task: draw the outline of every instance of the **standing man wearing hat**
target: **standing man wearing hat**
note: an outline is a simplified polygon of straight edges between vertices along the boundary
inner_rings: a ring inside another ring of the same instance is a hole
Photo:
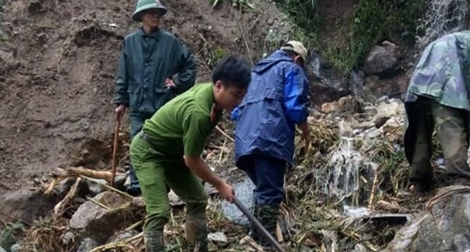
[[[307,147],[310,143],[310,135],[307,123],[309,100],[309,85],[303,68],[307,58],[307,49],[298,41],[289,41],[273,54],[257,63],[252,72],[252,80],[246,95],[240,105],[232,112],[232,119],[237,121],[235,135],[235,157],[237,167],[245,171],[255,185],[253,214],[274,237],[279,213],[279,207],[284,195],[284,176],[287,164],[292,162],[294,150],[295,125],[297,124],[302,131],[302,137]],[[256,227],[252,226],[250,232],[250,236],[263,246],[269,246],[269,241],[261,237]]]
[[[145,120],[150,118],[160,107],[177,95],[184,92],[194,85],[196,73],[196,63],[192,52],[176,37],[166,30],[159,28],[161,18],[168,10],[157,0],[139,0],[132,18],[135,22],[142,22],[142,27],[136,31],[126,36],[123,43],[119,65],[115,99],[117,120],[120,120],[128,108],[130,121],[130,133],[132,138],[140,131]],[[132,195],[140,194],[140,187],[131,163],[130,170],[130,177],[131,183],[127,190]]]

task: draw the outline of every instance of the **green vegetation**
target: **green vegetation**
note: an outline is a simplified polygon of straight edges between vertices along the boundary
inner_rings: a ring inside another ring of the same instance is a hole
[[[292,19],[293,23],[299,27],[307,34],[316,34],[318,28],[320,24],[320,19],[318,13],[318,0],[274,0],[278,7],[288,15]]]
[[[349,66],[351,68],[361,64],[372,46],[386,39],[390,40],[406,48],[410,48],[414,46],[415,40],[417,20],[423,15],[424,5],[424,0],[411,0],[407,1],[399,0],[361,0],[353,22],[350,27],[353,33],[349,51],[352,51],[348,53],[353,59]]]
[[[348,72],[357,67],[360,67],[372,46],[385,40],[389,40],[405,48],[413,48],[415,41],[415,37],[417,34],[416,24],[418,19],[424,14],[425,6],[424,0],[357,0],[357,6],[356,11],[352,17],[344,23],[346,27],[340,27],[346,30],[342,34],[341,40],[345,43],[336,43],[336,41],[326,41],[320,49],[321,51],[331,63],[333,65],[344,72]],[[318,10],[318,0],[274,0],[281,10],[287,14],[295,25],[301,29],[302,33],[308,35],[307,44],[313,45],[317,45],[317,40],[323,39],[318,36],[318,32],[321,28],[328,29],[332,27],[323,27],[322,17]],[[294,35],[299,34],[295,31]]]
[[[4,230],[0,230],[0,247],[6,248],[10,248],[15,242],[15,239],[14,235],[18,232],[24,231],[24,226],[22,223],[18,222],[16,223],[6,223],[6,226],[2,229]]]
[[[238,6],[236,7],[242,8],[255,9],[255,5],[249,0],[231,0],[233,6]],[[222,0],[210,0],[210,5],[211,3],[212,7],[216,7],[221,1]],[[1,1],[3,0],[0,0]]]

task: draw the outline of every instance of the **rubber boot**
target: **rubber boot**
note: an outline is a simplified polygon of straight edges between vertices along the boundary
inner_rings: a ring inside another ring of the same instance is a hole
[[[163,231],[144,231],[145,252],[164,252],[164,236]]]
[[[275,205],[260,205],[259,208],[258,217],[259,221],[264,227],[271,235],[275,240],[276,238],[276,231],[277,221],[280,213],[279,212],[279,206]],[[268,250],[272,250],[275,248],[274,246],[267,237],[260,233],[259,236],[259,243],[263,248],[264,249]]]
[[[250,221],[250,226],[248,234],[252,239],[258,243],[260,238],[260,234],[258,228],[251,222]],[[253,197],[252,206],[252,210],[251,212],[254,217],[259,220],[259,207],[257,204],[255,197]]]
[[[188,251],[193,252],[208,252],[207,232],[206,221],[206,216],[194,216],[188,215],[186,218],[185,231],[188,244]]]
[[[141,195],[141,191],[139,183],[137,177],[133,168],[131,167],[130,166],[129,172],[130,184],[126,191],[127,191],[127,193],[133,196],[137,196]]]

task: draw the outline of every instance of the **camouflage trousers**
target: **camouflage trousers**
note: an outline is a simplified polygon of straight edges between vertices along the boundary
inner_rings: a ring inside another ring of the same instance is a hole
[[[444,106],[433,100],[420,98],[415,104],[416,128],[416,139],[413,152],[410,175],[410,180],[425,180],[432,179],[432,170],[430,161],[432,154],[432,135],[435,127],[437,135],[445,160],[447,175],[470,178],[470,169],[467,160],[468,140],[466,126],[466,111]]]

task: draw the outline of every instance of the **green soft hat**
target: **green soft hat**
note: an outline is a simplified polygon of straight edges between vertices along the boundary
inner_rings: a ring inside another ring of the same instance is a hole
[[[135,12],[133,13],[132,18],[133,20],[138,22],[142,21],[141,16],[141,12],[151,9],[158,9],[162,11],[162,15],[165,15],[163,14],[167,13],[167,8],[161,4],[159,0],[139,0],[137,3]]]

